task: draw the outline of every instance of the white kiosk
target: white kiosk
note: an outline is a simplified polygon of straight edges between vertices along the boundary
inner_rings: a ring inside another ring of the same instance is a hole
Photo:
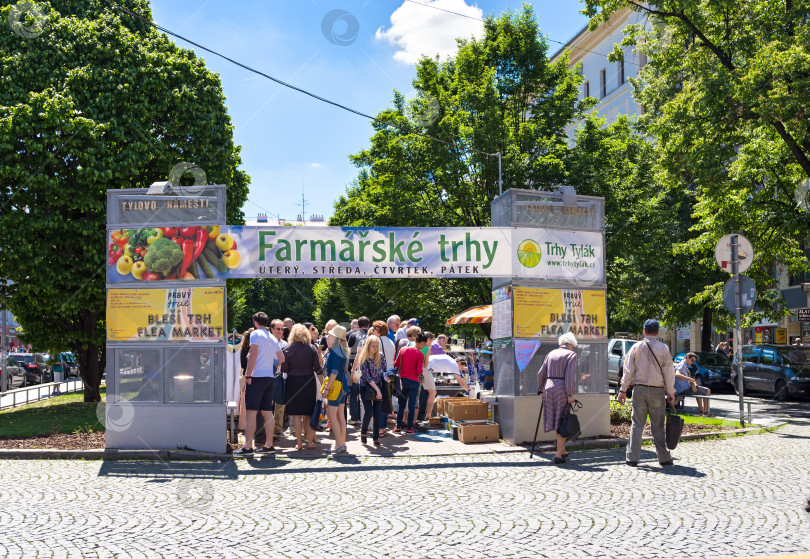
[[[225,186],[183,187],[167,194],[149,195],[147,189],[108,190],[107,333],[106,378],[107,382],[106,445],[108,449],[177,449],[224,453],[226,449],[225,364],[226,290],[224,277],[208,277],[195,268],[198,278],[184,280],[149,277],[137,263],[144,262],[143,251],[153,248],[156,238],[143,240],[145,231],[154,230],[157,237],[176,239],[179,247],[187,241],[196,247],[196,231],[206,227],[221,228],[225,226]],[[117,260],[132,252],[131,260],[118,265]]]
[[[578,339],[577,398],[584,406],[578,411],[583,437],[610,435],[607,353],[606,281],[604,253],[604,198],[577,195],[572,187],[563,187],[557,192],[509,189],[491,203],[492,227],[514,227],[525,231],[527,238],[516,247],[521,264],[528,269],[523,278],[519,273],[510,278],[493,278],[493,310],[492,329],[494,364],[494,391],[498,422],[501,426],[503,439],[518,444],[532,441],[542,398],[537,395],[537,373],[546,355],[556,347],[560,333],[571,331]],[[542,427],[537,440],[554,440],[554,433],[543,434]],[[562,232],[566,240],[565,244],[554,239],[554,232]],[[539,227],[543,236],[535,234]]]

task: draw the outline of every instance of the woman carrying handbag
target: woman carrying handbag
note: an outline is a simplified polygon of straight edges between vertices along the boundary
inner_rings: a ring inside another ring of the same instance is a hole
[[[324,367],[328,376],[323,383],[323,393],[327,402],[327,415],[329,420],[331,433],[335,440],[334,452],[338,454],[347,452],[346,441],[346,420],[344,410],[349,387],[349,381],[347,373],[347,363],[349,352],[346,336],[346,329],[339,325],[332,328],[327,337],[327,344],[330,350]]]
[[[384,376],[386,369],[386,360],[380,349],[380,340],[377,336],[371,335],[367,339],[358,358],[360,375],[359,384],[364,413],[361,428],[361,442],[366,445],[369,423],[373,421],[373,440],[374,446],[379,446],[379,436],[381,424],[383,400],[382,390],[384,382]]]
[[[552,351],[546,356],[538,374],[538,392],[543,394],[543,407],[545,411],[544,432],[557,431],[562,416],[569,405],[575,402],[577,354],[572,350],[578,345],[574,334],[566,333],[559,337],[559,348]],[[566,438],[556,433],[557,448],[554,464],[564,464],[568,455],[565,451]]]

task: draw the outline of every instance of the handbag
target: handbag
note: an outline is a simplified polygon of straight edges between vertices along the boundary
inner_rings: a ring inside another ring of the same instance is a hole
[[[284,405],[286,402],[286,380],[285,375],[280,375],[275,378],[273,389],[273,395],[274,403],[278,405]]]
[[[343,388],[342,382],[336,379],[329,388],[328,394],[325,395],[326,389],[329,385],[327,380],[323,383],[321,392],[324,393],[324,397],[328,400],[336,400],[340,395]]]
[[[560,419],[557,431],[559,435],[567,440],[571,440],[577,437],[581,434],[581,430],[578,418],[575,411],[581,408],[582,404],[576,399],[573,404],[568,404]]]
[[[392,388],[393,395],[398,399],[407,399],[407,395],[405,393],[402,389],[402,384],[400,375],[393,374],[391,376],[392,380],[389,386]]]
[[[320,418],[323,402],[322,400],[317,400],[310,420],[310,425],[314,430],[319,426],[320,422]]]
[[[674,404],[669,405],[673,408],[671,413],[668,407],[667,411],[665,427],[665,433],[666,445],[669,450],[673,450],[676,448],[683,431],[684,423],[684,419],[675,412]]]
[[[316,400],[320,403],[323,399],[322,388],[322,384],[320,380],[319,379],[317,374],[315,374],[316,390]]]
[[[362,386],[364,390],[363,397],[366,400],[373,401],[377,401],[377,392],[371,385],[367,384]]]

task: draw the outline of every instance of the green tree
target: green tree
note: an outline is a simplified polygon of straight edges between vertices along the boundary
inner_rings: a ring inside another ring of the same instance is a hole
[[[295,322],[305,322],[314,320],[315,302],[313,298],[314,279],[258,279],[248,280],[241,292],[243,299],[234,318],[233,327],[241,332],[253,326],[252,319],[253,314],[259,311],[265,312],[271,319],[291,317]]]
[[[4,29],[0,36],[3,71],[0,81],[0,176],[0,276],[14,282],[1,288],[5,304],[17,317],[26,332],[26,339],[42,349],[75,351],[79,361],[88,401],[97,401],[105,360],[105,257],[106,189],[145,187],[158,180],[164,180],[175,163],[192,161],[205,170],[210,183],[227,184],[228,222],[237,223],[243,219],[241,208],[247,196],[248,177],[238,169],[240,160],[219,79],[192,52],[178,48],[164,36],[137,19],[110,10],[108,4],[95,0],[55,0],[38,5],[44,18],[35,23],[42,34]],[[124,0],[120,4],[148,19],[152,17],[147,1]],[[6,1],[0,11],[0,21],[6,22],[13,7]],[[24,28],[33,28],[30,12],[21,22]]]
[[[576,69],[570,70],[566,53],[554,65],[547,60],[547,48],[529,7],[487,20],[485,37],[460,42],[457,56],[442,64],[426,58],[419,61],[414,86],[419,96],[410,103],[395,92],[394,107],[378,115],[381,122],[397,124],[398,129],[378,124],[370,146],[352,158],[360,169],[356,182],[336,204],[332,225],[476,226],[490,224],[490,203],[497,194],[497,169],[490,158],[473,150],[504,153],[504,187],[545,189],[562,183],[574,186],[579,194],[605,197],[609,325],[611,330],[639,328],[645,317],[661,315],[674,322],[697,310],[671,301],[688,301],[696,284],[695,270],[676,260],[671,243],[688,238],[694,197],[688,192],[664,189],[656,174],[654,148],[625,117],[609,126],[594,115],[584,119],[571,142],[564,132],[569,122],[581,119],[596,99],[577,100],[581,77]],[[490,280],[372,280],[360,282],[364,289],[387,302],[386,310],[419,317],[431,328],[441,329],[448,315],[490,299]],[[351,296],[360,290],[353,283],[341,299],[353,315],[369,308]],[[432,141],[409,131],[420,131],[456,144],[450,145]],[[348,282],[335,281],[334,293]]]
[[[639,119],[640,130],[653,140],[660,165],[660,181],[670,190],[691,193],[694,201],[691,234],[675,243],[672,252],[690,261],[705,280],[688,302],[692,308],[706,307],[720,311],[720,326],[729,326],[730,316],[722,310],[720,294],[725,274],[709,273],[716,268],[712,251],[717,240],[726,233],[739,232],[751,238],[757,256],[748,274],[758,283],[760,313],[749,316],[751,321],[761,317],[778,318],[784,314],[774,272],[780,266],[795,272],[808,266],[800,249],[810,227],[805,188],[800,187],[810,174],[810,126],[806,115],[810,114],[810,22],[807,2],[757,0],[741,3],[728,0],[665,0],[647,5],[628,0],[583,0],[592,30],[626,6],[649,16],[648,25],[634,25],[625,30],[625,40],[613,51],[613,60],[622,56],[619,46],[633,46],[646,54],[650,61],[633,82],[636,98],[646,111]]]
[[[568,69],[567,57],[549,63],[547,43],[540,33],[531,8],[525,5],[520,11],[485,18],[483,38],[460,40],[457,55],[443,62],[424,57],[417,64],[413,85],[419,96],[410,102],[399,92],[394,93],[393,106],[379,114],[369,146],[351,158],[359,170],[357,180],[337,202],[330,225],[353,226],[484,226],[490,223],[490,202],[499,192],[497,159],[487,154],[502,153],[503,187],[542,188],[566,182],[565,160],[570,149],[564,131],[566,124],[581,117],[594,100],[578,101],[580,75]],[[355,284],[340,280],[340,284],[350,297],[342,297],[350,315],[375,313],[378,318],[392,313],[419,316],[424,327],[440,329],[449,315],[490,299],[490,280],[369,280]],[[373,308],[355,298],[361,293],[375,302]],[[437,137],[442,143],[424,137]]]

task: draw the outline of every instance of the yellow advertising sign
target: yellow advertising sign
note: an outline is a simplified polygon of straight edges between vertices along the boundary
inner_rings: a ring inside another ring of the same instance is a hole
[[[787,338],[787,328],[775,328],[775,344],[785,345],[788,343]]]
[[[224,287],[186,287],[167,289],[109,289],[107,293],[107,341],[150,341],[163,342],[174,341],[203,342],[222,341],[225,327],[224,316]]]
[[[514,336],[520,338],[557,337],[566,332],[571,332],[578,338],[602,339],[606,338],[606,294],[602,290],[550,289],[519,287],[513,287],[514,309]]]

